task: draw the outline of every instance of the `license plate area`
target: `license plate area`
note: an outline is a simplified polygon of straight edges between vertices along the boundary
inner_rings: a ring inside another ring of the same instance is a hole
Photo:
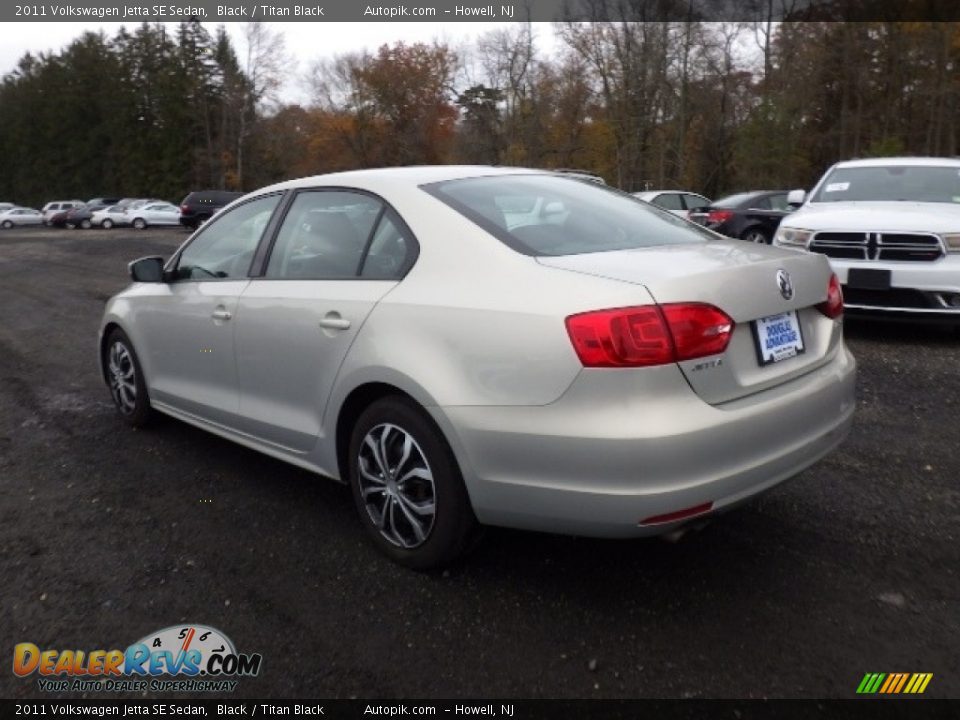
[[[889,290],[891,287],[891,270],[852,268],[848,270],[847,286],[854,289],[875,290]]]
[[[762,366],[770,365],[802,354],[806,351],[801,326],[796,311],[788,311],[756,320],[752,324],[758,363]]]

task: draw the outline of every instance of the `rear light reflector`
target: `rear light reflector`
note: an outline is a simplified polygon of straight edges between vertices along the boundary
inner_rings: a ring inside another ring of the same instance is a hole
[[[734,213],[729,210],[710,210],[707,214],[707,221],[710,223],[719,224],[725,222],[731,218]]]
[[[638,525],[647,525],[666,524],[694,517],[711,511],[713,507],[713,502],[708,502],[699,505],[669,513],[649,517],[640,521]]]
[[[699,303],[675,303],[660,306],[650,305],[595,311],[569,316],[566,320],[568,335],[580,360],[585,367],[640,367],[667,364],[725,352],[735,325],[734,321],[721,310],[711,305]]]
[[[841,316],[843,312],[843,302],[842,287],[836,274],[831,274],[827,291],[827,299],[818,305],[817,309],[826,316],[833,319]]]

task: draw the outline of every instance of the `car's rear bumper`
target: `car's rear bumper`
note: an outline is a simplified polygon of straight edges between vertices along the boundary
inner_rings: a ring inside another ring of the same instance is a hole
[[[726,509],[800,472],[836,447],[848,433],[854,410],[855,361],[843,345],[827,365],[773,389],[718,406],[710,406],[694,395],[676,366],[630,370],[584,370],[560,401],[540,407],[435,407],[432,413],[454,445],[477,517],[482,523],[526,529],[605,537],[629,537],[666,533],[685,521],[642,524],[643,520],[711,503],[711,512]]]

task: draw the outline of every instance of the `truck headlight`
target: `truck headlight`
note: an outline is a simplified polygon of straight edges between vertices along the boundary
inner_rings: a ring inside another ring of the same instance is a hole
[[[942,239],[948,253],[960,253],[960,233],[954,233],[952,234],[946,234],[942,235]]]
[[[783,247],[797,249],[806,249],[812,235],[812,231],[793,228],[786,228],[780,227],[777,232],[774,240],[774,244]]]

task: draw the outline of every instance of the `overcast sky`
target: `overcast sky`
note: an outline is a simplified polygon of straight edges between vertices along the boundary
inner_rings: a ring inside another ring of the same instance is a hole
[[[379,22],[337,23],[286,22],[266,23],[284,34],[288,51],[296,59],[298,67],[283,94],[288,101],[306,100],[306,92],[299,80],[314,59],[367,48],[373,50],[385,43],[443,40],[452,45],[462,41],[468,41],[494,28],[511,26],[516,23],[492,23],[470,22],[447,23]],[[60,50],[85,31],[102,30],[111,37],[123,23],[0,23],[0,76],[14,69],[18,60],[27,52],[39,53]],[[538,47],[550,53],[555,45],[550,23],[534,23]],[[242,23],[225,23],[238,49],[242,46]],[[218,23],[207,23],[212,34]]]

